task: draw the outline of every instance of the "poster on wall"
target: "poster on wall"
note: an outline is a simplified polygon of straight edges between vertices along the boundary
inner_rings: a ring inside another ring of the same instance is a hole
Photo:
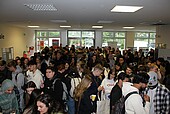
[[[52,45],[54,49],[58,48],[59,46],[59,40],[57,39],[53,39],[52,41]]]
[[[44,41],[40,41],[40,48],[41,50],[44,49]]]

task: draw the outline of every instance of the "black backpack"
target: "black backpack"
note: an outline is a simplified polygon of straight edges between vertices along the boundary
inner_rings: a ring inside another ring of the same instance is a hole
[[[133,94],[138,94],[137,91],[134,91],[129,93],[124,97],[123,95],[116,103],[115,102],[114,109],[112,109],[112,114],[125,114],[125,102],[128,97]]]

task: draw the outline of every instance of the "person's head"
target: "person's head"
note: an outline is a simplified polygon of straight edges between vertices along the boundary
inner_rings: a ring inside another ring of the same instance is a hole
[[[28,63],[28,67],[30,71],[35,71],[37,69],[37,65],[36,61],[32,60],[31,59]]]
[[[55,109],[57,113],[57,109],[58,107],[56,105],[55,101],[49,96],[51,95],[46,94],[42,94],[39,96],[38,97],[36,100],[36,106],[37,110],[41,113],[39,114],[51,114]]]
[[[12,93],[14,88],[14,84],[11,80],[7,79],[3,81],[1,87],[2,92],[6,94],[11,94]]]
[[[157,86],[158,82],[158,74],[156,72],[152,71],[150,71],[149,73],[148,71],[149,78],[148,87],[151,88],[155,88]]]
[[[63,64],[61,64],[57,66],[57,68],[58,72],[63,73],[65,70],[65,65]]]
[[[0,71],[3,71],[5,69],[6,65],[6,61],[5,60],[1,60],[0,63]]]
[[[157,59],[156,62],[157,65],[162,65],[160,64],[164,62],[164,58],[161,58],[161,57]]]
[[[13,61],[10,61],[7,65],[10,71],[13,72],[17,69],[16,68],[17,64],[15,60],[11,60]]]
[[[90,86],[92,82],[92,80],[90,76],[86,74],[79,84],[77,86],[74,91],[74,96],[75,100],[78,100],[85,90],[89,87],[90,87]]]
[[[131,75],[133,71],[133,68],[129,66],[127,66],[126,71],[125,71],[127,75]]]
[[[142,65],[140,65],[139,67],[138,65],[137,72],[138,73],[146,72],[145,73],[147,72],[146,66]]]
[[[125,63],[124,62],[124,58],[125,57],[121,56],[120,55],[118,63],[119,62],[121,64]]]
[[[70,66],[68,61],[66,61],[65,64],[65,70],[68,70]]]
[[[54,60],[50,60],[49,65],[49,66],[54,67],[55,67],[55,61]]]
[[[21,59],[17,59],[16,61],[17,65],[19,65],[20,67],[21,63]]]
[[[96,64],[98,65],[95,65],[92,72],[94,76],[100,76],[104,70],[103,66],[100,64]]]
[[[108,74],[108,79],[114,79],[115,77],[115,69],[111,69]]]
[[[44,93],[42,91],[41,89],[34,89],[30,95],[30,98],[28,103],[26,107],[29,106],[33,105],[37,97],[38,99],[38,95],[39,96]]]
[[[135,75],[134,74],[133,83],[138,89],[144,89],[148,86],[147,85],[149,79],[149,75],[146,73],[137,73],[139,74]]]
[[[50,66],[46,68],[46,76],[48,79],[52,79],[55,75],[55,68]]]
[[[158,66],[155,64],[151,64],[150,67],[150,71],[152,71],[157,72],[158,70]]]
[[[76,66],[77,70],[79,70],[84,69],[85,63],[81,61],[77,62]]]
[[[125,72],[122,71],[118,72],[117,76],[118,82],[122,81],[120,82],[125,82],[129,81],[129,80],[128,76]]]
[[[36,88],[36,84],[32,81],[28,81],[30,82],[27,82],[25,86],[26,92],[30,95],[35,88]]]

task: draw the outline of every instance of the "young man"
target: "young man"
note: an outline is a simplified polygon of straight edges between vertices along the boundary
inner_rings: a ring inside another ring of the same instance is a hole
[[[39,90],[40,88],[43,84],[43,75],[39,69],[37,69],[37,63],[33,60],[32,60],[28,62],[28,66],[29,70],[27,71],[28,81],[33,81],[36,85],[36,86]]]
[[[89,93],[92,95],[96,95],[97,96],[98,91],[100,91],[104,89],[104,88],[100,86],[101,82],[101,79],[100,81],[99,77],[102,73],[104,70],[103,66],[100,65],[102,64],[98,64],[94,66],[92,71],[91,74],[92,82],[90,87],[89,88]],[[94,102],[94,112],[96,112],[96,106],[97,108],[96,102],[97,104],[97,98]]]
[[[17,67],[17,65],[15,61],[16,60],[13,60],[9,62],[7,66],[8,66],[10,72],[11,70],[12,74],[12,81],[18,89],[19,90],[20,98],[20,102],[19,106],[22,111],[24,108],[24,98],[23,100],[24,90],[21,88],[23,87],[25,82],[23,81],[25,81],[24,76],[24,75],[21,71],[19,67]]]
[[[128,97],[125,102],[125,114],[148,114],[149,112],[149,107],[150,105],[149,100],[150,102],[149,96],[145,95],[144,96],[144,101],[143,99],[139,93],[140,90],[146,88],[146,86],[148,82],[149,76],[145,73],[140,73],[136,75],[135,74],[133,81],[133,85],[129,86],[131,85],[129,85],[127,90],[125,91],[124,92],[125,97],[128,93],[136,91],[139,94],[133,94]],[[145,101],[145,106],[144,104]]]
[[[149,114],[169,114],[170,112],[170,92],[165,86],[158,83],[158,74],[156,72],[152,71],[151,70],[148,74],[150,77],[148,84],[148,88],[146,90],[147,96],[148,94],[151,99],[150,104],[151,102],[150,110]]]

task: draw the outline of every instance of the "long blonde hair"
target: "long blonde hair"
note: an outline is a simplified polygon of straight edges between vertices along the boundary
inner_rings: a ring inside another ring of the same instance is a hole
[[[82,95],[85,90],[87,90],[87,89],[92,81],[90,76],[86,74],[79,84],[77,86],[74,91],[73,95],[75,100],[78,101],[78,100]]]

